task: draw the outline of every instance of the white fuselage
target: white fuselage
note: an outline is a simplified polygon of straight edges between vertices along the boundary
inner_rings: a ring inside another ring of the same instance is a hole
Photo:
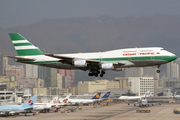
[[[139,100],[143,97],[141,96],[122,96],[118,98],[121,100]]]
[[[164,64],[169,62],[172,61],[177,58],[176,55],[167,51],[162,48],[158,47],[150,47],[146,48],[134,48],[122,49],[114,50],[103,52],[82,53],[66,54],[54,54],[54,55],[67,57],[74,58],[74,60],[93,60],[100,61],[100,63],[113,63],[115,67],[114,66],[114,70],[119,70],[118,68],[134,67],[138,67],[153,66]],[[69,64],[64,64],[60,62],[58,62],[60,59],[55,58],[43,55],[39,55],[35,56],[26,56],[23,58],[31,58],[36,60],[32,62],[27,62],[30,64],[35,64],[50,67],[66,69],[79,69],[79,68],[73,65]]]
[[[68,99],[68,103],[73,103],[82,104],[86,104],[96,102],[100,100],[98,99]]]

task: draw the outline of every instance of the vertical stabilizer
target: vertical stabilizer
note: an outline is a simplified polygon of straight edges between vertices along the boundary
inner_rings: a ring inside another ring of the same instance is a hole
[[[41,51],[26,39],[18,33],[9,33],[9,35],[11,39],[16,51],[19,57],[20,56],[28,56],[37,55],[41,55],[44,53]]]
[[[101,94],[100,92],[98,93],[93,97],[90,99],[99,99]]]
[[[148,91],[142,96],[146,98],[147,97],[149,97],[150,93],[150,91]]]
[[[56,104],[58,99],[58,97],[54,97],[54,99],[49,103],[52,104]]]
[[[105,99],[109,98],[110,92],[108,92],[101,98]]]
[[[37,95],[35,95],[25,103],[21,106],[24,107],[33,107],[35,102],[36,102],[37,99]]]

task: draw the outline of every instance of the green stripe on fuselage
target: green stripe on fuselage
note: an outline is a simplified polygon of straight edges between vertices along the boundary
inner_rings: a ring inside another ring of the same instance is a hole
[[[28,46],[33,44],[30,43],[15,43],[13,44],[16,48],[16,46]]]
[[[103,58],[99,59],[101,58],[91,59],[94,60],[109,61],[124,61],[125,60],[130,61],[134,61],[149,60],[161,60],[165,61],[170,62],[176,59],[178,57],[176,56],[148,56],[144,57],[127,57],[113,58]]]
[[[103,61],[125,61],[123,60],[128,61],[141,61],[152,60],[156,60],[170,62],[176,59],[178,57],[176,56],[150,56],[148,57],[131,57],[127,58],[129,57],[114,58],[105,58],[101,59],[102,62]],[[26,63],[30,64],[34,64],[49,63],[57,63],[60,61],[38,61],[34,62],[26,62]],[[100,60],[100,59],[90,59],[93,60]]]

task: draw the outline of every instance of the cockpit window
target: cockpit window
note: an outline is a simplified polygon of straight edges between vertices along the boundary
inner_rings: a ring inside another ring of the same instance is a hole
[[[161,51],[166,49],[160,49]]]

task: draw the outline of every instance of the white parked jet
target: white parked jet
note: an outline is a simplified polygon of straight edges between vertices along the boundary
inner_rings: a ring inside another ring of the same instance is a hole
[[[36,103],[38,102],[34,103],[35,110],[40,111],[49,112],[51,108],[56,107],[56,104],[58,97],[57,97],[53,98],[53,100],[49,103]]]
[[[148,91],[142,96],[122,96],[118,98],[121,100],[141,100],[141,98],[149,97],[150,93],[150,91]]]
[[[68,99],[68,101],[66,101],[72,105],[86,104],[94,103],[99,102],[99,100],[101,93],[99,92],[100,93],[96,93],[95,96],[94,96],[90,99]]]
[[[59,103],[56,104],[56,108],[60,107],[65,106],[68,104],[69,97],[72,95],[70,94],[68,95],[64,98],[59,98]]]
[[[89,76],[95,76],[97,77],[100,73],[100,78],[104,75],[106,70],[122,71],[124,69],[122,68],[136,67],[157,66],[158,68],[157,73],[159,73],[160,72],[159,67],[163,64],[170,62],[176,59],[177,57],[176,55],[160,47],[156,47],[136,48],[120,49],[102,52],[83,53],[63,54],[45,54],[32,44],[26,39],[18,33],[9,33],[11,39],[18,55],[19,56],[7,56],[14,59],[15,61],[27,64],[39,65],[49,67],[61,69],[78,69],[86,71],[89,70]]]

